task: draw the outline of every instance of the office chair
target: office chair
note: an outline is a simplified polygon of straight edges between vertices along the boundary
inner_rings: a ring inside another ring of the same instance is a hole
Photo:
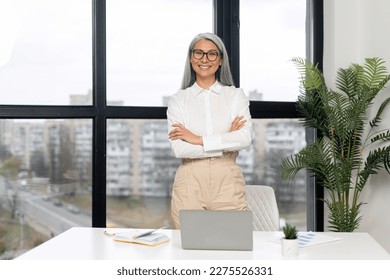
[[[249,209],[253,212],[253,218],[254,230],[263,231],[279,231],[280,227],[279,220],[279,213],[275,195],[275,193],[272,187],[261,185],[246,185],[246,193],[248,205]]]

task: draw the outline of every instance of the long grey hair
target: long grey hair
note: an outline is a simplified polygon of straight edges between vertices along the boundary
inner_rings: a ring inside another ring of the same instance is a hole
[[[181,90],[191,86],[195,83],[196,78],[196,74],[192,68],[190,61],[191,59],[192,53],[194,46],[199,40],[204,39],[212,41],[217,47],[219,51],[222,58],[222,63],[216,73],[216,80],[222,84],[228,86],[232,86],[234,84],[230,68],[228,55],[224,44],[222,40],[216,35],[212,33],[201,33],[194,37],[189,46],[187,57],[185,64],[185,68],[182,83]]]

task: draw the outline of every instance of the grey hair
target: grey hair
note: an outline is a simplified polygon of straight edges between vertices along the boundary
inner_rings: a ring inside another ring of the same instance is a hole
[[[229,63],[229,58],[224,44],[222,40],[216,35],[212,33],[201,33],[194,37],[189,46],[187,57],[185,64],[185,68],[182,83],[181,90],[191,86],[195,83],[196,78],[196,74],[192,68],[190,61],[193,49],[196,43],[202,39],[205,39],[213,42],[217,47],[221,55],[222,59],[222,63],[216,73],[216,80],[222,84],[226,86],[230,86],[234,85]]]

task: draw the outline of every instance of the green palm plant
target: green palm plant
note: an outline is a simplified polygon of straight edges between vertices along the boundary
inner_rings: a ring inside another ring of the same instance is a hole
[[[379,58],[366,58],[364,65],[352,64],[347,68],[338,70],[336,80],[337,91],[328,88],[322,73],[317,66],[301,58],[292,59],[301,76],[300,87],[300,94],[297,101],[297,109],[302,118],[303,126],[317,129],[317,138],[314,143],[309,144],[297,153],[290,156],[282,161],[281,172],[282,179],[293,179],[300,170],[305,169],[311,171],[317,181],[329,194],[324,201],[329,210],[328,222],[330,230],[335,231],[351,232],[358,228],[362,219],[361,212],[361,207],[364,203],[359,199],[369,177],[384,168],[390,173],[390,131],[386,129],[380,129],[381,117],[390,101],[390,97],[383,101],[372,120],[368,120],[368,112],[375,98],[383,90],[390,78],[383,60]]]

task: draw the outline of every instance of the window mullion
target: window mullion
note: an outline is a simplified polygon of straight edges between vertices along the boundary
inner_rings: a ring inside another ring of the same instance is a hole
[[[240,26],[239,11],[239,0],[214,0],[214,31],[224,42],[226,48],[229,55],[231,70],[234,82],[237,87],[241,86],[240,85],[240,77],[239,66],[240,62],[239,59],[240,55],[239,42],[239,30]]]
[[[94,0],[93,3],[93,106],[97,108],[97,113],[94,119],[93,124],[93,176],[92,180],[93,184],[92,195],[92,227],[106,227],[106,138],[106,56],[106,0]]]

